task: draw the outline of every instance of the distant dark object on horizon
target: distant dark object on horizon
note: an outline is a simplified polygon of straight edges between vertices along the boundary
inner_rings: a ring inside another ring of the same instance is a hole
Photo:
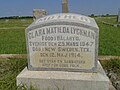
[[[33,16],[9,16],[7,17],[0,17],[0,19],[24,19],[29,18],[33,18]],[[94,17],[99,17],[99,16],[103,17],[107,17],[108,15],[108,14],[102,15],[98,15],[92,14],[87,16]],[[115,16],[119,16],[117,15],[111,15],[109,14],[109,17]]]
[[[0,17],[0,19],[24,19],[29,18],[33,18],[33,16],[11,16],[9,17]]]

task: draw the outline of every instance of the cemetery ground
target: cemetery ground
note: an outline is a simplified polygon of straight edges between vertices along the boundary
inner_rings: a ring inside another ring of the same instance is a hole
[[[26,48],[25,32],[25,28],[31,24],[32,23],[32,19],[27,19],[23,20],[19,19],[11,19],[7,20],[5,19],[1,19],[0,22],[0,54],[25,54],[27,53]],[[100,18],[96,18],[97,23],[100,29],[99,46],[99,55],[108,56],[120,56],[120,27],[115,27],[103,24],[101,21],[106,21],[106,17],[102,17]],[[16,84],[16,77],[27,64],[27,59],[14,59],[9,58],[5,59],[0,59],[0,90],[21,90],[21,88],[24,90],[24,86],[22,87],[17,87]],[[116,60],[105,61],[101,61],[102,64],[105,70],[107,70],[107,72],[111,72],[111,71],[117,74],[117,79],[120,80],[120,60],[118,59],[114,59]],[[116,20],[116,17],[109,17],[109,22],[118,23],[114,20]],[[31,86],[31,90],[33,90],[32,88]]]
[[[22,71],[27,64],[27,59],[0,59],[0,90],[26,90],[25,86],[19,87],[16,86],[16,78],[18,74]],[[112,60],[110,61],[103,61],[101,62],[104,68],[109,71],[110,70],[111,70],[117,73],[118,76],[120,76],[120,60]],[[32,86],[30,90],[35,90],[32,88]],[[120,80],[120,77],[118,77],[118,80]]]

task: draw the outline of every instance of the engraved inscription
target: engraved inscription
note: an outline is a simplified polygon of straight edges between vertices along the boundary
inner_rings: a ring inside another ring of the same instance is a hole
[[[42,19],[39,19],[35,22],[36,24],[42,22],[52,20],[60,20],[64,19],[68,20],[81,21],[86,23],[90,23],[90,21],[88,17],[84,16],[80,15],[82,16],[78,15],[68,14],[64,14],[60,15],[62,14],[56,14],[58,15],[53,15],[41,18]]]
[[[96,35],[94,31],[88,29],[75,26],[65,25],[57,25],[55,26],[48,26],[40,28],[30,31],[27,33],[28,39],[29,48],[30,52],[30,62],[33,67],[50,68],[63,68],[80,69],[88,69],[93,67],[94,65],[95,49],[95,41]]]

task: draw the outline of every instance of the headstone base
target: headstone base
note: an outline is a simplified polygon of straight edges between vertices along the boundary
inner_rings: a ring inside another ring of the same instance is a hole
[[[26,67],[17,77],[17,85],[26,85],[28,87],[32,86],[36,89],[41,90],[109,90],[109,80],[104,71],[100,63],[98,61],[98,67],[97,71],[99,72],[95,73],[91,73],[77,72],[72,72],[56,71],[29,71]]]

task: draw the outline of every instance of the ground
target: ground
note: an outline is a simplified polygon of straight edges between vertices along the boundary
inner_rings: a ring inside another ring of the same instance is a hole
[[[18,87],[16,85],[16,77],[27,64],[27,60],[21,59],[16,59],[18,60],[12,59],[7,60],[3,59],[5,60],[1,59],[0,62],[0,90],[17,90]]]
[[[27,59],[0,59],[0,90],[19,90],[23,89],[21,90],[26,90],[25,86],[21,87],[17,87],[16,84],[16,78],[19,73],[24,69],[27,64]],[[120,60],[110,60],[112,61],[108,61],[104,62],[106,61],[101,61],[102,65],[104,68],[105,69],[109,71],[112,69],[112,71],[116,72],[119,77],[118,76],[118,80],[120,80]],[[31,89],[32,90],[35,90],[33,89],[32,88],[31,86]]]

